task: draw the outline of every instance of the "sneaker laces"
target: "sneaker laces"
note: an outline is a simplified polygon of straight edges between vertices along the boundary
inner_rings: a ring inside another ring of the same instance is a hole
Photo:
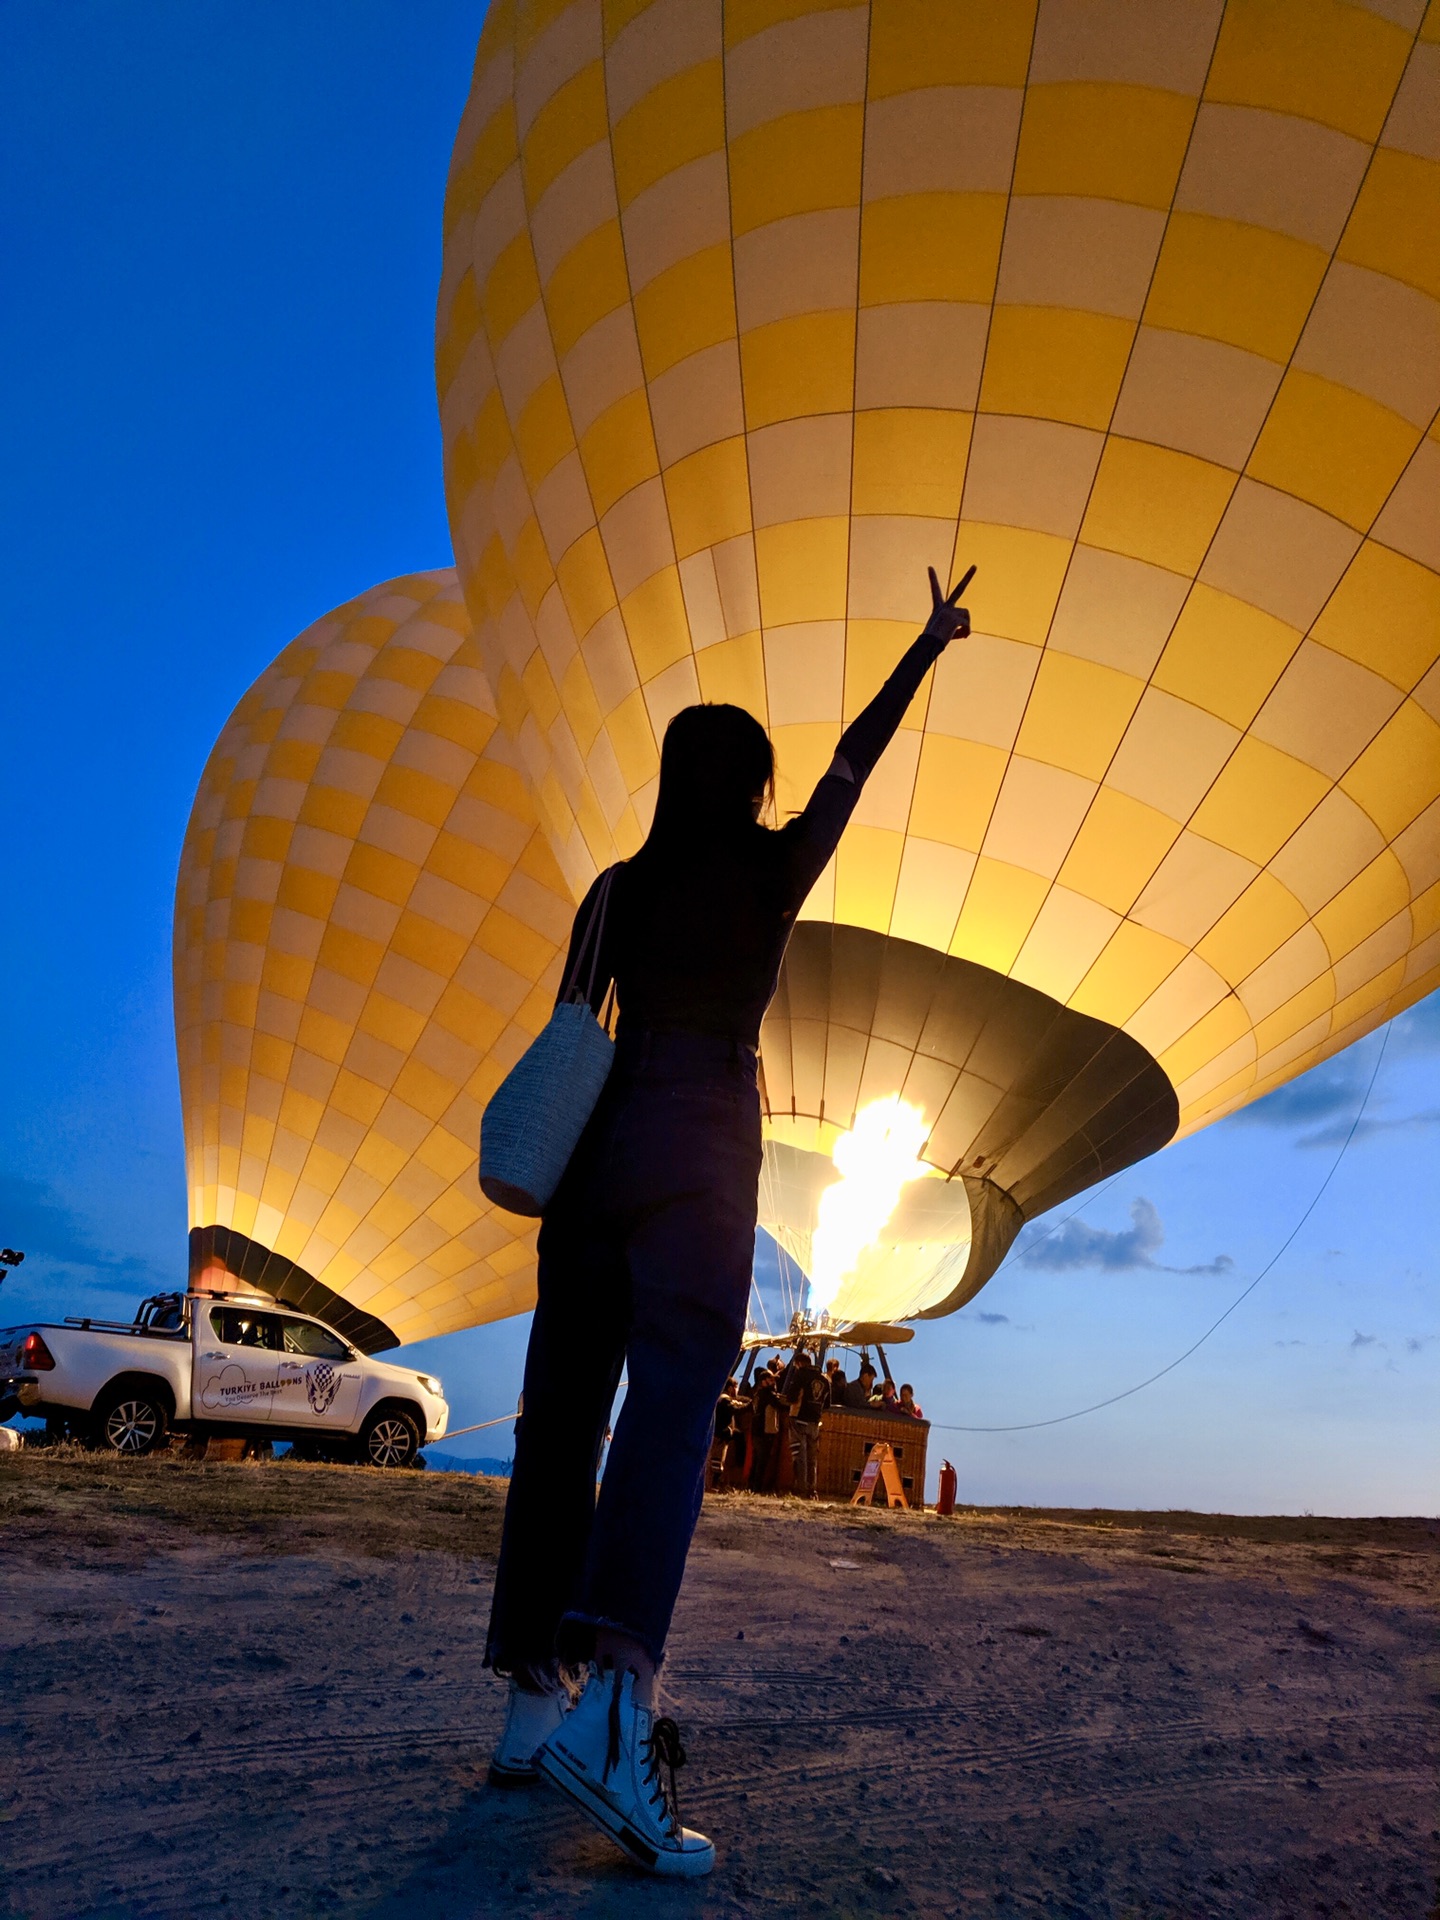
[[[650,1737],[646,1743],[646,1785],[655,1788],[649,1797],[652,1806],[660,1802],[672,1832],[678,1835],[682,1830],[678,1800],[677,1769],[686,1764],[687,1756],[681,1742],[678,1724],[670,1717],[659,1717],[652,1722]],[[660,1777],[661,1762],[668,1770],[668,1780]]]

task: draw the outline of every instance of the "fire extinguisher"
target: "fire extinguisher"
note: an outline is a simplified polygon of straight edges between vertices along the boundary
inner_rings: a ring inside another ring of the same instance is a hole
[[[940,1471],[936,1512],[941,1515],[952,1515],[955,1507],[958,1487],[957,1471],[948,1460],[944,1460]]]

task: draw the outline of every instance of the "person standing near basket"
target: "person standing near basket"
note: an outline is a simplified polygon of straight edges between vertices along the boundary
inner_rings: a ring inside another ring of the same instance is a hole
[[[809,1354],[801,1347],[786,1372],[783,1390],[790,1408],[790,1436],[794,1460],[793,1492],[801,1498],[815,1498],[819,1430],[823,1413],[829,1404],[829,1388],[825,1377]]]
[[[762,1140],[756,1065],[759,1033],[797,913],[833,853],[865,783],[933,662],[970,620],[957,602],[970,573],[947,599],[931,570],[931,617],[874,699],[841,735],[835,756],[800,814],[775,831],[759,823],[773,789],[774,753],[763,727],[743,708],[705,704],[680,711],[665,732],[653,826],[638,854],[599,877],[576,914],[561,999],[570,1000],[579,981],[597,1017],[614,989],[619,1011],[613,1066],[541,1221],[537,1299],[524,1376],[525,1418],[517,1441],[485,1658],[511,1685],[508,1717],[490,1772],[497,1785],[546,1777],[640,1864],[658,1874],[696,1878],[714,1865],[713,1843],[680,1823],[673,1782],[684,1757],[674,1722],[654,1714],[655,1683],[704,1488],[716,1402],[741,1345],[751,1280]],[[629,1380],[597,1501],[596,1460],[623,1367]],[[567,1679],[578,1668],[586,1680],[573,1710]]]

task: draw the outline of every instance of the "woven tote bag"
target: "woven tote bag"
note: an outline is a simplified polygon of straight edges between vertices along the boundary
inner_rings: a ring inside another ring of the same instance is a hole
[[[479,1184],[487,1198],[507,1211],[524,1216],[540,1216],[551,1199],[598,1100],[612,1066],[615,1045],[592,1011],[609,893],[616,868],[605,872],[576,959],[549,1021],[494,1092],[482,1115],[479,1161]]]

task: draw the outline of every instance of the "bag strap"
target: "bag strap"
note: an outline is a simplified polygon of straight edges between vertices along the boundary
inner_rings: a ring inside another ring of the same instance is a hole
[[[586,991],[586,1001],[592,1006],[601,962],[605,924],[612,885],[617,868],[613,866],[603,875],[593,917],[596,923],[590,970]]]
[[[589,955],[590,967],[585,990],[580,1003],[592,1005],[599,969],[605,920],[610,893],[617,867],[612,865],[601,877],[594,903],[569,975],[562,990],[561,1000],[567,1002],[576,1000],[580,975]]]

